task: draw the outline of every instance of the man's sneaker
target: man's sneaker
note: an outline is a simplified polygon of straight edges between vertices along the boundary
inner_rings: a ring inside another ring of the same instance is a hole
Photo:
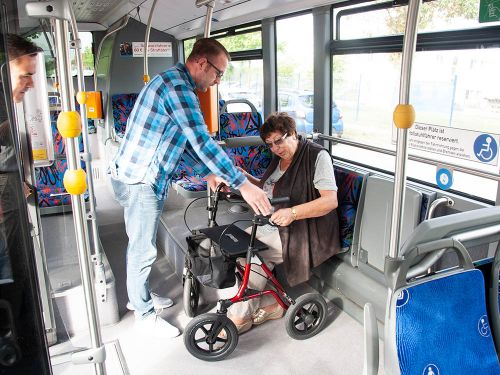
[[[151,337],[160,338],[172,338],[176,337],[180,335],[180,330],[166,321],[160,317],[153,313],[149,315],[143,319],[136,319],[134,326],[135,330],[142,335],[146,335]]]
[[[171,307],[174,303],[173,300],[167,297],[162,297],[154,293],[151,293],[152,298],[154,307],[154,309],[161,312],[163,309]],[[134,311],[135,309],[131,302],[129,302],[131,301],[127,302],[126,308],[131,311]]]

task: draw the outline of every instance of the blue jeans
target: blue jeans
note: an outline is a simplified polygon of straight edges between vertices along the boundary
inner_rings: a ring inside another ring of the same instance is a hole
[[[127,251],[127,290],[129,299],[135,309],[136,318],[143,318],[154,312],[154,308],[149,287],[149,277],[152,265],[157,256],[156,239],[159,220],[165,200],[158,199],[150,186],[142,183],[129,185],[111,177],[115,198],[124,209],[124,217],[127,235],[129,240]]]

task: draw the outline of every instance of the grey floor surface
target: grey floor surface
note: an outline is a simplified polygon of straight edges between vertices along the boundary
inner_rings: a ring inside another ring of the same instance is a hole
[[[238,346],[228,359],[217,362],[205,362],[191,356],[184,346],[182,335],[173,339],[152,339],[136,333],[132,328],[134,320],[133,313],[126,309],[127,297],[125,283],[125,252],[127,241],[120,206],[116,204],[106,185],[96,188],[98,200],[97,214],[101,240],[116,280],[116,291],[120,321],[113,325],[102,327],[102,334],[108,352],[107,373],[114,375],[124,374],[115,347],[117,342],[122,351],[130,374],[150,375],[157,374],[206,374],[210,373],[225,374],[323,374],[362,375],[363,357],[363,328],[359,323],[330,303],[327,327],[315,337],[302,341],[293,340],[286,333],[284,319],[270,321],[240,336]],[[161,316],[182,330],[190,320],[184,313],[182,307],[182,287],[180,279],[164,256],[161,253],[154,265],[151,277],[151,287],[155,292],[174,299],[174,306],[161,312]],[[54,375],[94,374],[91,365],[71,365],[69,354],[77,348],[85,346],[88,339],[84,333],[68,339],[64,332],[64,324],[59,319],[60,342],[51,348]],[[54,221],[61,220],[65,223],[58,225],[67,234],[71,232],[71,226],[66,217],[47,216],[42,220],[46,226],[55,225]],[[289,291],[293,295],[298,295],[309,290],[307,285]],[[49,258],[53,260],[61,257],[54,248],[57,244],[51,243],[51,252],[55,252]],[[66,249],[69,241],[66,237]]]

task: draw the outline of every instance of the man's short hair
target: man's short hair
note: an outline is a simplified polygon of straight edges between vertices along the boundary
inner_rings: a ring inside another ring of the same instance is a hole
[[[25,55],[34,55],[43,50],[37,46],[32,42],[22,37],[15,34],[7,34],[6,36],[8,56],[9,60],[13,60]]]
[[[187,60],[193,62],[200,58],[214,58],[220,55],[220,54],[224,54],[229,61],[231,60],[229,53],[226,49],[221,43],[216,40],[212,38],[202,38],[196,41],[190,54]]]

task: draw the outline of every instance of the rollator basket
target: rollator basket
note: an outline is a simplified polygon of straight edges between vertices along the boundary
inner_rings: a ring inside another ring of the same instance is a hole
[[[223,255],[218,244],[213,243],[213,253],[210,257],[210,249],[200,245],[204,245],[210,240],[205,234],[201,233],[186,238],[188,246],[188,253],[186,257],[187,265],[191,272],[198,280],[203,285],[219,289],[227,288],[232,286],[236,283],[235,272],[236,262],[235,258],[230,258]]]
[[[234,225],[225,225],[209,228],[205,228],[195,232],[196,234],[187,238],[188,247],[187,266],[191,272],[198,280],[203,285],[219,289],[227,288],[234,285],[236,281],[235,274],[236,258],[241,257],[245,257],[250,241],[250,235]],[[265,244],[255,239],[254,251],[258,251],[268,249]],[[210,240],[213,247],[212,254],[210,256]]]

